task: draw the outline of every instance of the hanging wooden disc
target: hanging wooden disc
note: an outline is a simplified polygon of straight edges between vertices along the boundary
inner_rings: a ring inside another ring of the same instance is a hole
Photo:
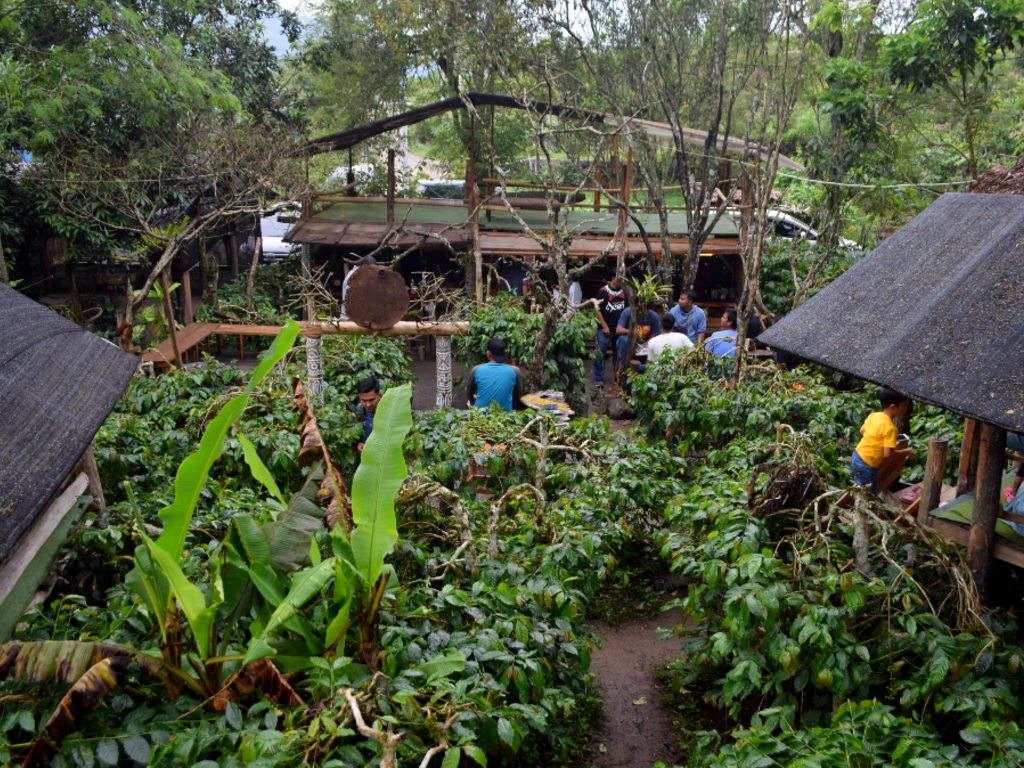
[[[404,317],[408,311],[410,302],[408,290],[402,276],[386,267],[378,265],[363,265],[358,268],[349,281],[346,303],[347,313],[352,321],[365,328],[373,330],[382,330],[392,327]]]

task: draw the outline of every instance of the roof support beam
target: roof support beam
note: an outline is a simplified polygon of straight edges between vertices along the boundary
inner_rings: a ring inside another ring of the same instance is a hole
[[[972,523],[969,536],[967,560],[982,602],[988,604],[989,582],[995,538],[995,527],[1000,507],[999,499],[1002,475],[1005,464],[1006,431],[1000,427],[981,422],[979,450]]]

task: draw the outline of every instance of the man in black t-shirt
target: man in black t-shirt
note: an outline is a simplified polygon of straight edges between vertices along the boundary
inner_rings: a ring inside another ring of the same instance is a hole
[[[595,385],[599,387],[603,386],[604,376],[604,358],[610,348],[612,355],[612,364],[613,376],[618,367],[618,354],[615,341],[615,331],[620,317],[626,305],[626,298],[620,277],[616,275],[609,282],[598,291],[598,302],[597,355],[594,361],[594,377]]]

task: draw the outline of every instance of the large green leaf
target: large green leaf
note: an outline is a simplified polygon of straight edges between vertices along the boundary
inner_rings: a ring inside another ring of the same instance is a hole
[[[335,574],[336,561],[329,557],[318,565],[296,574],[292,588],[277,606],[260,635],[251,639],[246,659],[250,662],[266,655],[266,649],[270,647],[267,641],[279,627],[285,625],[298,616],[299,609],[313,599],[321,595],[324,588]]]
[[[245,435],[237,435],[242,447],[245,460],[254,478],[266,487],[283,506],[285,502],[282,494],[273,476],[260,457],[254,444]]]
[[[159,547],[157,543],[145,536],[144,540],[151,556],[168,582],[175,597],[191,626],[195,645],[200,657],[204,660],[211,655],[213,621],[216,611],[216,605],[207,607],[205,598],[200,589],[189,581],[182,571],[176,559]]]
[[[324,526],[324,511],[315,503],[316,495],[324,476],[322,463],[318,463],[310,472],[302,488],[292,497],[286,509],[275,522],[268,526],[270,561],[276,571],[280,573],[293,572],[304,566],[309,558],[311,541],[315,533]]]
[[[289,321],[279,333],[270,349],[262,355],[261,361],[254,372],[244,393],[230,400],[205,430],[198,449],[187,457],[178,468],[175,478],[175,501],[159,513],[165,528],[156,543],[176,560],[180,558],[187,533],[198,498],[214,463],[221,453],[225,438],[246,407],[251,394],[276,363],[284,357],[292,347],[300,329],[295,321]]]
[[[394,505],[395,497],[407,472],[402,450],[405,437],[411,427],[411,386],[407,384],[388,389],[378,404],[372,432],[363,449],[360,466],[354,477],[352,492],[352,509],[354,528],[351,541],[356,568],[362,580],[365,593],[369,594],[381,573],[385,557],[390,553],[398,539]]]

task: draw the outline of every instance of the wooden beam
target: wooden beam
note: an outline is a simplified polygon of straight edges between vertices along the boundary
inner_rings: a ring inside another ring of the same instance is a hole
[[[233,230],[225,239],[228,252],[231,279],[235,280],[239,275],[238,243],[236,234]]]
[[[963,495],[972,489],[974,485],[978,459],[978,440],[979,426],[977,421],[973,419],[965,419],[964,426],[964,436],[961,451],[957,481],[957,495]]]
[[[924,476],[917,514],[918,521],[922,526],[928,524],[929,513],[938,506],[944,477],[949,441],[944,439],[931,439],[929,442]]]
[[[76,506],[76,502],[88,486],[88,479],[84,473],[79,473],[71,483],[36,519],[20,538],[8,557],[0,565],[0,643],[6,640],[50,571],[50,567],[77,515],[71,513]]]
[[[967,562],[973,576],[982,602],[987,603],[991,565],[995,540],[995,527],[1000,509],[1000,486],[1005,463],[1006,432],[1002,428],[983,422],[980,426],[979,451],[973,513],[968,545]]]
[[[161,274],[161,284],[163,292],[164,307],[169,328],[169,336],[171,340],[176,366],[182,370],[184,366],[177,338],[176,323],[173,311],[170,294],[170,282],[168,274],[169,266]]]
[[[467,335],[469,331],[469,323],[465,321],[435,322],[420,323],[413,321],[400,321],[390,328],[377,331],[372,331],[349,321],[316,321],[301,323],[302,333],[306,335],[354,334],[368,334],[386,336],[414,336],[418,335],[441,336]],[[279,329],[274,327],[275,333]]]
[[[930,526],[948,540],[964,546],[968,545],[970,535],[969,529],[961,524],[940,518],[932,517],[929,522]],[[1024,568],[1024,551],[997,538],[993,550],[993,558]]]

